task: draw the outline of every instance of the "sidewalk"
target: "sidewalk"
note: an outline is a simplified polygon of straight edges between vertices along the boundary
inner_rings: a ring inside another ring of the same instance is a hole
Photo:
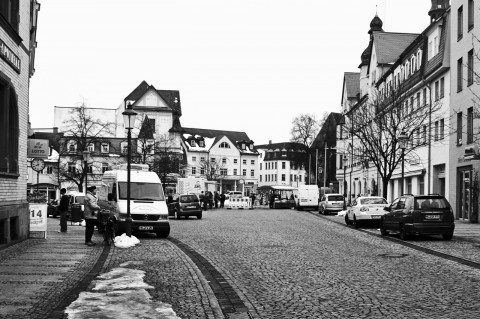
[[[454,239],[459,239],[463,240],[480,244],[480,223],[473,224],[466,221],[462,221],[456,220],[455,223]]]
[[[91,247],[84,245],[84,236],[85,228],[81,226],[71,226],[69,221],[67,233],[59,233],[59,219],[47,218],[47,239],[29,239],[0,251],[0,318],[64,318],[63,310],[75,299],[79,292],[87,290],[89,284],[101,270],[110,250],[110,246],[104,246],[100,235],[95,231],[93,239],[98,245]]]

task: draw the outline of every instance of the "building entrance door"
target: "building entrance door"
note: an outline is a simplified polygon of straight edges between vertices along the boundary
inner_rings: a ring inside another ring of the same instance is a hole
[[[463,220],[469,220],[471,215],[472,199],[471,189],[472,177],[472,168],[464,169],[458,171],[458,186],[459,192],[457,195],[457,200],[458,204],[457,211],[457,218]]]

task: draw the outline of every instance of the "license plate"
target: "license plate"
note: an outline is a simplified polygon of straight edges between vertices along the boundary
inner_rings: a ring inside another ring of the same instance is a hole
[[[139,226],[139,230],[153,230],[153,226]]]
[[[196,206],[186,206],[187,209],[196,208]]]
[[[333,203],[334,206],[339,206],[343,205],[343,203]]]
[[[307,202],[309,200],[305,199],[301,199],[301,202]]]
[[[426,215],[425,218],[427,220],[438,220],[440,219],[440,215]]]
[[[370,217],[372,217],[372,219],[379,219],[382,217],[378,215],[374,215]]]

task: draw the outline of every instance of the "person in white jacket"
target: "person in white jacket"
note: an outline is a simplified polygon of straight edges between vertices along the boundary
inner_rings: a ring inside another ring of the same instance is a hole
[[[85,244],[89,246],[93,246],[97,244],[91,241],[95,226],[97,219],[98,212],[101,210],[97,203],[98,200],[96,196],[96,188],[97,187],[93,186],[88,187],[84,202],[84,216],[86,224],[85,235]]]

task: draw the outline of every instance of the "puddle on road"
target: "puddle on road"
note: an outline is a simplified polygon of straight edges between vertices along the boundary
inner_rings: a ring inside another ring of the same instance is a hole
[[[77,299],[66,308],[65,312],[69,319],[98,318],[116,318],[123,319],[138,318],[180,319],[173,310],[169,304],[152,300],[150,295],[147,290],[155,288],[143,282],[144,271],[127,268],[115,268],[109,272],[101,275],[93,282],[95,285],[92,292],[82,292]],[[138,265],[138,262],[128,262],[120,266],[131,266]]]

